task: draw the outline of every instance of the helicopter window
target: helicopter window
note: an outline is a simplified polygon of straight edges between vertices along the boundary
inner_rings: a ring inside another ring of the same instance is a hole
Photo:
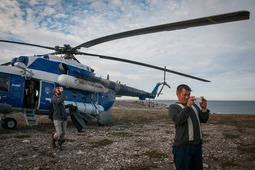
[[[48,94],[52,91],[51,90],[49,87],[45,87],[45,93]]]
[[[97,101],[97,94],[95,93],[94,92],[93,96],[92,96],[94,101]]]
[[[0,75],[0,91],[4,92],[8,92],[9,90],[9,76],[7,75]]]
[[[83,100],[84,98],[85,100],[86,96],[83,92],[81,96]]]
[[[59,63],[59,67],[60,71],[64,74],[68,74],[69,73],[69,69],[67,65],[63,63]]]
[[[17,60],[17,58],[13,58],[11,61],[11,65],[14,66],[14,65]]]
[[[76,98],[77,96],[76,92],[73,92],[72,95],[73,98]]]

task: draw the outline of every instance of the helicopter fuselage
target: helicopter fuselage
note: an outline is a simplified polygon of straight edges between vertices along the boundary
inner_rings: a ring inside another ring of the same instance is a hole
[[[53,56],[45,55],[44,57],[30,56],[31,57],[22,56],[18,58],[14,58],[8,66],[0,66],[0,101],[2,110],[18,111],[22,111],[25,109],[34,109],[36,113],[47,114],[49,105],[53,96],[53,89],[60,86],[64,87],[65,104],[73,104],[82,112],[88,113],[93,115],[97,115],[104,111],[108,111],[114,103],[116,96],[129,96],[138,97],[143,100],[147,98],[155,98],[160,83],[157,84],[152,93],[147,92],[140,90],[115,82],[95,76],[92,69],[88,66],[75,62],[77,61],[63,59],[57,56]]]

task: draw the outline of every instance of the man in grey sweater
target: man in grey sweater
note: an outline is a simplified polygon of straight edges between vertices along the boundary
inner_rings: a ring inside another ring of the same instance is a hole
[[[190,96],[191,92],[191,88],[184,84],[180,84],[177,88],[176,94],[178,98],[178,102],[169,106],[169,116],[172,120],[174,122],[176,131],[175,136],[174,143],[172,147],[172,151],[174,155],[174,162],[177,170],[181,169],[186,170],[192,170],[190,169],[198,170],[203,169],[202,156],[202,135],[201,130],[200,123],[206,123],[209,118],[209,112],[210,112],[207,108],[207,102],[203,96],[200,104],[201,110],[195,103],[196,98],[194,96]]]
[[[56,148],[56,146],[55,142],[57,141],[59,145],[59,149],[62,150],[63,150],[62,145],[65,141],[65,136],[67,128],[67,116],[68,116],[65,109],[64,102],[65,97],[63,93],[63,87],[58,87],[53,90],[53,93],[54,95],[52,100],[54,111],[53,116],[53,120],[55,127],[56,132],[53,136],[52,141],[52,147],[55,148]]]

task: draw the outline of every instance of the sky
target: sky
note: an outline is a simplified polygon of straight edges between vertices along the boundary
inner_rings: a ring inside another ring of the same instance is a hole
[[[186,84],[191,86],[193,96],[203,96],[208,100],[255,100],[255,21],[254,17],[255,11],[255,0],[207,0],[133,0],[78,0],[74,1],[68,0],[0,0],[0,39],[17,41],[53,47],[59,45],[69,44],[74,47],[93,39],[116,33],[140,28],[209,16],[244,10],[250,11],[250,19],[242,21],[164,32],[149,34],[111,41],[88,48],[83,48],[79,51],[111,56],[133,60],[162,67],[206,79],[212,82],[203,82],[169,73],[166,74],[166,81],[172,88],[165,88],[157,99],[162,100],[176,100],[176,89],[179,84]],[[124,84],[146,91],[151,92],[158,81],[162,82],[164,78],[164,73],[158,70],[130,64],[96,58],[88,56],[75,56],[80,62],[93,68],[97,76],[106,78],[109,73],[111,81],[119,81]],[[15,57],[49,53],[54,52],[46,49],[12,44],[0,43],[0,63],[5,63]]]

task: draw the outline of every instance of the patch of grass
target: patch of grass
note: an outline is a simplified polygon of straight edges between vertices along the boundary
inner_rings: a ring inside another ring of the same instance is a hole
[[[238,149],[243,152],[248,153],[255,154],[255,145],[253,144],[247,144],[245,145],[243,144],[239,146]]]
[[[221,165],[222,168],[232,167],[239,166],[235,163],[233,162],[235,161],[226,161],[228,162],[223,162]]]
[[[87,134],[85,133],[78,133],[77,136],[87,136]]]
[[[38,151],[40,149],[37,147],[32,147],[33,152],[34,151]]]
[[[203,143],[208,143],[212,140],[203,139]]]
[[[68,142],[75,142],[75,140],[73,139],[65,139],[67,143]]]
[[[255,161],[255,158],[253,157],[251,157],[247,159],[248,161],[253,162]]]
[[[174,132],[172,131],[166,130],[166,134],[174,134]]]
[[[239,135],[231,134],[225,133],[227,134],[222,134],[227,138],[232,139],[239,138]]]
[[[129,110],[125,110],[124,113],[122,109],[119,109],[113,108],[112,111],[114,122],[123,122],[125,119],[125,123],[127,121],[135,122],[134,121],[138,124],[148,123],[152,121],[153,120],[165,120],[165,119],[169,120],[167,112],[167,110],[158,111],[147,109],[146,110],[146,111],[142,109],[143,110],[138,109],[134,111],[133,109]]]
[[[120,170],[148,170],[157,169],[158,167],[154,165],[138,165],[136,166],[131,166],[124,168],[120,168]]]
[[[41,151],[38,153],[42,156],[46,157],[55,158],[54,154],[52,153],[48,153],[45,151]]]
[[[169,156],[163,153],[160,153],[156,151],[150,151],[145,153],[141,154],[143,155],[148,156],[151,158],[158,158],[156,159],[166,158]]]
[[[134,143],[139,144],[144,144],[145,141],[143,140],[138,140],[140,139],[134,141],[136,142]]]
[[[208,123],[213,124],[222,124],[226,125],[235,126],[238,128],[255,128],[255,115],[249,114],[210,114],[210,117]]]
[[[147,131],[143,130],[139,129],[139,130],[134,131],[137,133],[143,133]]]
[[[4,129],[0,129],[0,134],[10,134],[11,132],[11,130]]]
[[[32,136],[30,135],[19,135],[15,136],[15,138],[22,139],[26,138],[30,138]]]
[[[212,140],[208,139],[207,138],[211,135],[203,133],[202,135],[203,139],[203,143],[208,143]]]
[[[203,133],[202,136],[205,137],[209,137],[211,135]]]
[[[218,161],[220,159],[217,157],[213,157],[211,158],[215,161]]]
[[[90,144],[93,144],[92,147],[97,147],[110,145],[114,142],[111,140],[105,139],[97,142],[93,142]]]
[[[134,135],[130,133],[124,132],[116,132],[112,133],[108,133],[113,136],[124,137],[133,137]]]

